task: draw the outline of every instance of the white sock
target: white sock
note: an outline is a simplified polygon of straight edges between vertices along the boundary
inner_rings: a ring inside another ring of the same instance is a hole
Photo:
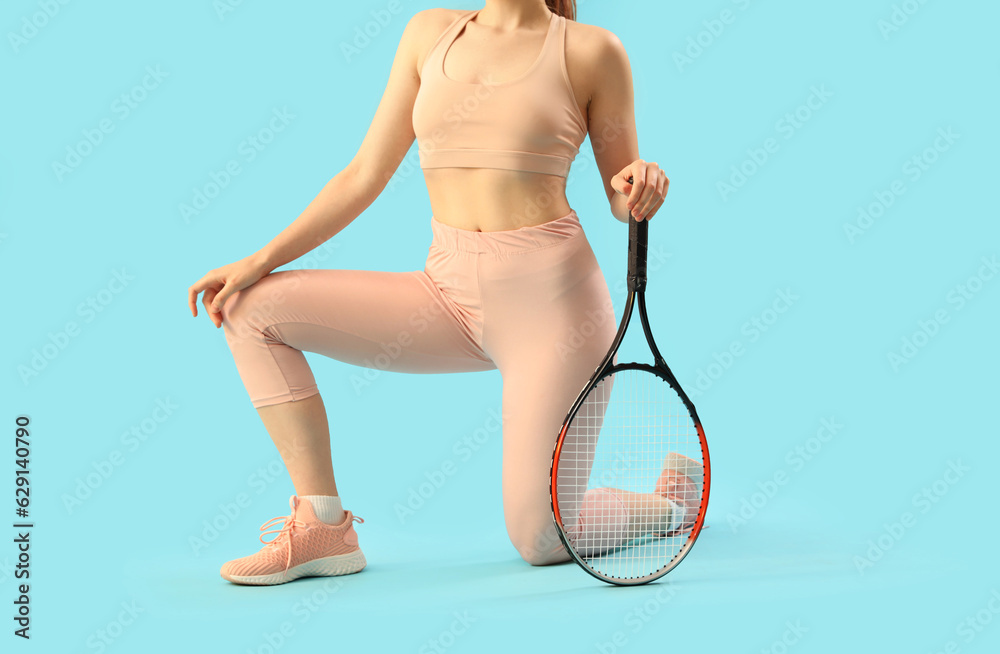
[[[343,520],[345,516],[339,496],[310,495],[300,497],[309,501],[313,508],[315,514],[318,519],[327,524],[340,524]]]

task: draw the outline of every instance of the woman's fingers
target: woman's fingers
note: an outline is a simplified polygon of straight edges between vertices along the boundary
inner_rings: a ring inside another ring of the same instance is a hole
[[[660,170],[657,175],[657,181],[655,185],[651,184],[652,194],[648,202],[640,212],[644,220],[650,220],[662,205],[665,198],[667,177]]]
[[[661,192],[662,188],[662,178],[665,177],[655,162],[644,163],[644,178],[645,184],[641,195],[635,204],[636,208],[632,213],[640,220],[647,219],[651,214],[659,205],[662,200]]]
[[[665,198],[668,192],[669,186],[669,179],[666,174],[662,174],[661,177],[660,199],[658,204],[654,212],[659,210],[659,209],[665,201]]]
[[[219,278],[218,273],[214,270],[206,274],[200,279],[189,287],[189,306],[193,316],[197,317],[197,303],[199,293],[213,287],[221,286],[222,282]],[[210,309],[206,304],[206,310]]]
[[[193,316],[197,317],[197,302],[199,293],[207,286],[205,284],[207,275],[196,282],[189,287],[189,295],[188,300],[189,304],[189,308]]]
[[[204,294],[202,298],[202,303],[206,310],[206,312],[210,314],[213,313],[211,303],[218,291],[218,288],[214,286],[205,289]]]
[[[217,327],[221,326],[222,321],[221,314],[211,306],[220,288],[216,286],[213,286],[206,289],[205,290],[202,302],[205,307],[206,312],[213,323]]]
[[[630,212],[635,216],[635,211],[646,187],[646,172],[643,160],[638,160],[633,166],[631,171],[633,180],[631,190],[626,205]]]
[[[215,326],[220,327],[223,323],[222,310],[225,304],[233,295],[260,277],[257,264],[245,258],[245,260],[213,270],[208,273],[189,288],[189,305],[193,315],[197,316],[198,295],[203,291],[202,304]]]
[[[618,192],[627,196],[626,205],[632,216],[637,220],[648,220],[657,212],[665,199],[669,184],[669,180],[665,174],[655,162],[648,162],[638,159],[624,169],[619,175],[623,181],[620,185],[622,189],[614,188]],[[616,180],[613,179],[612,186],[616,186]]]
[[[225,303],[231,295],[239,290],[242,284],[237,284],[233,279],[229,279],[225,283],[218,291],[212,302],[213,308],[212,310],[216,312],[220,312]]]
[[[613,176],[611,184],[614,191],[619,194],[628,196],[631,191],[632,181],[632,177],[629,168],[626,168],[617,175]]]

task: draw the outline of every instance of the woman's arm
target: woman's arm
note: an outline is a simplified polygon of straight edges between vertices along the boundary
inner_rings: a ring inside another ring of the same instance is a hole
[[[412,109],[419,86],[417,61],[428,32],[428,24],[441,19],[431,10],[425,10],[413,16],[404,30],[390,72],[386,88],[368,131],[354,158],[342,171],[332,178],[296,220],[253,256],[269,271],[296,259],[322,244],[342,230],[363,212],[382,192],[411,146],[415,138],[412,127]]]
[[[401,38],[383,96],[366,136],[352,161],[326,185],[300,216],[263,248],[241,260],[210,271],[188,288],[188,305],[193,316],[197,316],[198,295],[204,292],[202,302],[216,328],[223,326],[221,311],[228,297],[254,283],[278,267],[292,261],[322,244],[345,228],[379,196],[416,138],[412,130],[412,109],[419,85],[418,60],[421,53],[449,17],[448,10],[433,9],[419,12],[408,23]]]
[[[615,34],[602,28],[592,28],[589,38],[581,40],[582,57],[590,63],[588,67],[593,82],[588,113],[588,129],[597,162],[613,214],[620,222],[628,222],[630,209],[634,210],[637,218],[647,219],[656,213],[666,194],[669,181],[656,163],[647,162],[639,158],[635,120],[632,75],[628,56],[622,43]],[[629,177],[633,177],[633,183],[627,183]]]

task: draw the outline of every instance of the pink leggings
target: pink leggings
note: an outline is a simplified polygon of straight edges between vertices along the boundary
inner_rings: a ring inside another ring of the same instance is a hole
[[[508,535],[524,560],[537,565],[569,560],[552,521],[549,494],[549,471],[554,444],[566,412],[609,348],[617,327],[607,285],[575,211],[545,224],[500,232],[477,232],[450,227],[432,218],[433,239],[424,271],[398,272],[316,269],[275,271],[230,298],[223,309],[224,333],[254,408],[303,399],[319,393],[303,351],[315,352],[350,364],[411,373],[434,373],[499,370],[503,381],[503,502]],[[620,544],[629,518],[623,501],[607,488],[578,493],[578,506],[560,506],[578,534],[597,551]],[[588,517],[603,524],[600,539],[587,534]]]

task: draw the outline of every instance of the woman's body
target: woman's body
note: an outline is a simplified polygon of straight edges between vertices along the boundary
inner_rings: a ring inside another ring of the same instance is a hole
[[[547,222],[569,213],[570,208],[565,196],[565,177],[485,168],[439,168],[424,171],[433,215],[443,223],[462,229],[486,231],[507,230]],[[498,33],[499,28],[483,26],[478,22],[485,19],[482,11],[465,25],[464,31],[448,49],[444,73],[451,79],[464,83],[503,84],[522,75],[535,61],[546,35],[549,19],[532,18],[530,24],[513,35]],[[600,77],[610,74],[608,52],[614,47],[610,33],[600,28],[566,21],[566,66],[578,112],[584,122],[591,111],[591,99],[598,88]],[[427,29],[422,31],[416,66],[421,71],[434,40],[456,19],[466,12],[446,9],[429,12]],[[607,98],[601,106],[593,109],[595,120],[615,124],[615,113],[631,114],[630,74],[617,81],[616,88],[605,87],[605,93],[620,93],[620,99]],[[617,172],[631,162],[627,135],[622,134],[623,143],[597,160],[604,178],[611,178],[605,172]],[[551,199],[551,204],[526,216],[532,199],[541,196]],[[480,95],[477,88],[469,93],[478,100]],[[534,2],[529,4],[536,10],[541,3]],[[627,69],[619,69],[616,74],[629,73]],[[467,211],[470,206],[476,206],[477,212]],[[483,103],[490,102],[487,90]]]
[[[428,155],[424,171],[431,203],[434,240],[425,270],[402,274],[367,271],[271,271],[317,247],[345,227],[377,198],[416,139],[413,125],[428,97],[415,107],[428,56],[437,56],[449,85],[489,96],[532,70],[542,48],[563,47],[565,77],[553,79],[565,109],[579,119],[578,141],[588,129],[614,217],[625,222],[631,207],[637,218],[649,219],[661,205],[668,181],[658,167],[637,158],[629,63],[619,40],[606,30],[554,17],[542,0],[488,0],[480,12],[434,9],[415,14],[404,31],[382,100],[356,156],[292,224],[256,254],[207,274],[188,290],[193,314],[199,291],[216,327],[226,325],[226,336],[258,412],[282,456],[299,497],[338,498],[330,457],[329,430],[325,408],[299,350],[312,351],[359,364],[405,330],[409,340],[389,369],[428,373],[499,368],[504,378],[504,503],[509,535],[524,559],[536,565],[569,560],[551,525],[546,474],[558,425],[571,401],[609,346],[614,327],[607,288],[565,193],[565,175],[487,167],[435,167]],[[606,318],[586,341],[561,356],[559,345],[575,327],[602,314]],[[603,512],[611,501],[624,517],[629,494],[590,499]],[[439,130],[426,148],[454,146]],[[423,113],[428,135],[441,107]],[[428,311],[439,318],[414,322],[412,315]],[[628,530],[638,529],[639,516],[629,516]],[[450,48],[436,47],[448,31]]]

